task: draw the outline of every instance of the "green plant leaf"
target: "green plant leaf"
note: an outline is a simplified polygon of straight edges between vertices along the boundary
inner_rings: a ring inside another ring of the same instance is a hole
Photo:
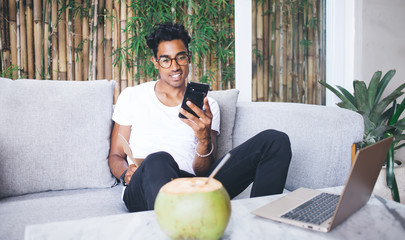
[[[364,130],[365,134],[370,134],[376,127],[375,123],[371,122],[368,116],[364,114],[362,114],[364,122]]]
[[[383,112],[387,107],[390,104],[404,93],[402,91],[401,93],[398,87],[396,90],[392,92],[389,96],[386,97],[382,100],[376,105],[374,107],[371,112],[370,116],[370,120],[374,122],[374,120],[375,122],[378,118]],[[405,84],[402,85],[405,87]]]
[[[387,131],[394,129],[394,126],[391,126],[384,125],[376,127],[372,132],[371,130],[371,134],[377,137],[378,137],[379,141],[381,138],[382,140],[385,135]]]
[[[376,94],[374,101],[374,105],[375,105],[379,102],[382,95],[386,87],[394,75],[395,75],[396,71],[397,70],[391,69],[393,70],[388,71],[384,76],[380,82],[379,82]]]
[[[369,84],[368,91],[369,104],[371,110],[373,107],[374,102],[375,104],[375,98],[380,80],[381,78],[382,72],[380,71],[376,71],[373,76]]]
[[[395,140],[398,144],[399,142],[400,141],[405,140],[405,134],[399,134],[395,136]]]
[[[404,98],[401,103],[402,104],[397,105],[397,108],[394,113],[389,123],[390,125],[396,123],[398,120],[403,111],[404,111],[405,107],[405,98]]]
[[[343,94],[354,106],[358,105],[356,103],[356,101],[353,95],[348,91],[344,88],[340,86],[336,86]]]
[[[405,130],[405,118],[402,119],[398,121],[396,121],[398,122],[394,124],[395,127],[402,131]]]
[[[376,122],[377,127],[378,126],[384,124],[386,124],[393,114],[393,107],[390,107],[392,108],[388,108],[381,116],[380,115]]]
[[[370,114],[370,108],[368,102],[368,93],[367,89],[366,84],[362,81],[355,80],[353,83],[354,89],[354,97],[356,101],[358,110],[359,111],[368,115]]]
[[[324,81],[319,81],[319,83],[327,88],[331,91],[338,97],[342,100],[343,103],[338,103],[337,105],[340,107],[355,111],[357,111],[358,110],[356,106],[352,104],[350,100],[349,100],[341,93],[330,85]]]
[[[393,200],[398,202],[400,201],[399,196],[397,184],[394,171],[394,148],[392,143],[391,145],[387,155],[386,162],[386,176],[387,186],[390,188]]]

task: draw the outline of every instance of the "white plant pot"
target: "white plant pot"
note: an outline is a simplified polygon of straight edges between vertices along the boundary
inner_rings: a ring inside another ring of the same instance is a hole
[[[400,163],[401,164],[395,166],[394,169],[395,176],[397,183],[400,198],[400,202],[405,205],[405,161],[403,160],[396,159],[395,161],[399,161]],[[384,198],[392,200],[391,190],[388,187],[386,183],[386,169],[384,166],[381,170],[375,186],[373,192],[373,194],[380,196]]]

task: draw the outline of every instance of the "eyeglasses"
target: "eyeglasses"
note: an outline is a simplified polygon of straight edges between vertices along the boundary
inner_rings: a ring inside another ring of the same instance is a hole
[[[179,53],[175,58],[163,57],[159,58],[158,60],[158,64],[163,68],[170,68],[172,64],[172,62],[174,59],[179,66],[184,66],[188,64],[189,64],[189,56],[185,53]]]

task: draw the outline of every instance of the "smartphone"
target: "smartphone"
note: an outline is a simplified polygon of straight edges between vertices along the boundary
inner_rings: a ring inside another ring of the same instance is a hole
[[[186,87],[186,89],[182,102],[181,107],[198,118],[199,118],[199,116],[187,106],[186,102],[189,101],[193,102],[193,103],[201,109],[203,108],[203,101],[204,99],[207,95],[209,89],[209,85],[207,84],[200,83],[194,82],[189,82]],[[183,114],[179,113],[179,117],[182,118],[186,118]]]

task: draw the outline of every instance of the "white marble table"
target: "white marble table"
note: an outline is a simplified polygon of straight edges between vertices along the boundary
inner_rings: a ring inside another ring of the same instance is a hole
[[[222,238],[235,240],[258,239],[352,239],[403,239],[405,235],[405,205],[404,205],[373,195],[365,206],[344,222],[328,233],[323,233],[295,227],[258,217],[249,212],[263,205],[280,197],[281,195],[263,197],[231,201],[232,207],[232,212],[230,221]],[[85,219],[73,221],[57,222],[45,224],[27,226],[25,232],[25,240],[68,239],[84,239],[88,240],[113,239],[168,239],[160,229],[153,211],[132,213]],[[340,193],[342,188],[328,189],[333,193]]]

